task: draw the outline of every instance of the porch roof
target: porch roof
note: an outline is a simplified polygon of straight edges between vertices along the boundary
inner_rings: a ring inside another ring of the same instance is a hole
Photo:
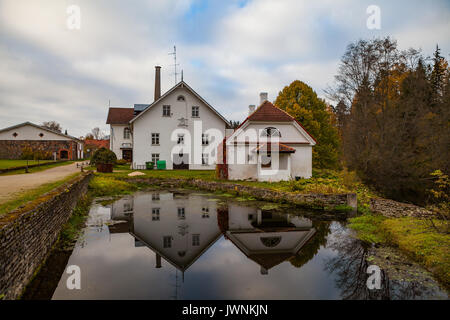
[[[266,153],[269,152],[288,153],[295,153],[295,149],[286,145],[280,143],[276,144],[275,143],[273,147],[272,148],[271,143],[264,143],[266,144],[262,144],[255,149],[257,153],[262,152]]]

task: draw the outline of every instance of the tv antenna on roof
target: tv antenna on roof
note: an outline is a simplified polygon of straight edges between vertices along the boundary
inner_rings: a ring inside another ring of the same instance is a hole
[[[169,55],[173,55],[174,57],[174,65],[173,63],[174,68],[175,84],[176,86],[177,82],[177,75],[180,73],[177,73],[177,66],[179,66],[179,64],[177,64],[176,57],[176,47],[174,44],[174,51],[170,53],[169,54]]]

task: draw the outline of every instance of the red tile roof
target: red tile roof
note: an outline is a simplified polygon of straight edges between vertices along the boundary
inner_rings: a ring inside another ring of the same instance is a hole
[[[86,147],[93,146],[100,148],[104,147],[105,148],[109,149],[110,144],[110,140],[101,140],[89,139],[85,139],[85,143]]]
[[[134,115],[134,108],[109,108],[109,110],[106,124],[128,124],[131,119],[133,119]]]
[[[278,146],[278,152],[283,153],[295,153],[295,149],[286,145],[279,143]],[[256,148],[257,152],[264,151],[262,152],[273,151],[277,151],[271,149],[271,144],[269,143],[265,144],[263,144]],[[276,145],[275,143],[275,147],[276,149]]]
[[[290,122],[296,120],[287,113],[280,109],[276,107],[271,103],[269,101],[265,101],[261,106],[248,117],[248,121],[267,121]]]

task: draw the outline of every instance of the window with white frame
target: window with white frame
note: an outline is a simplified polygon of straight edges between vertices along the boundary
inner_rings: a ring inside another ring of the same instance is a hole
[[[159,201],[160,199],[160,194],[158,193],[153,193],[152,196],[152,201]]]
[[[209,145],[209,134],[202,134],[202,145]]]
[[[130,139],[131,135],[131,130],[127,127],[125,128],[124,129],[123,134],[123,138],[126,139]]]
[[[192,246],[199,246],[200,244],[200,235],[198,234],[193,234],[192,237]]]
[[[178,219],[180,220],[184,220],[185,218],[185,209],[184,207],[180,207],[179,209],[178,207]]]
[[[199,117],[199,106],[192,106],[192,117]]]
[[[184,144],[184,134],[178,134],[177,144]]]
[[[159,142],[160,136],[160,134],[158,133],[152,133],[152,145],[159,145],[160,141]]]
[[[170,117],[171,115],[171,106],[169,105],[163,105],[163,116],[166,117]]]
[[[172,246],[172,237],[170,236],[164,236],[163,239],[163,247],[166,248],[171,248]]]
[[[202,210],[202,218],[209,218],[209,208],[207,207],[203,207]]]
[[[152,208],[152,221],[159,221],[160,219],[160,208]]]
[[[159,162],[160,154],[158,153],[152,153],[152,161],[155,166],[157,163],[158,160]]]
[[[206,153],[202,153],[202,165],[209,165],[209,155]]]
[[[281,137],[281,133],[280,132],[277,128],[271,127],[267,127],[261,132],[261,136],[264,137]]]

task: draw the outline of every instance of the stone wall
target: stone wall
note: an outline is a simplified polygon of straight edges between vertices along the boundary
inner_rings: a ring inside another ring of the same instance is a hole
[[[18,298],[38,267],[43,263],[50,252],[63,226],[68,220],[80,196],[87,192],[88,183],[92,174],[86,173],[77,177],[71,181],[44,195],[31,203],[0,218],[0,296],[4,295],[3,299],[14,299]]]
[[[433,213],[425,208],[410,204],[403,203],[392,200],[380,198],[371,199],[370,208],[372,212],[383,215],[387,217],[428,217],[433,216]]]
[[[73,141],[67,140],[43,140],[39,141],[31,140],[0,140],[0,159],[20,159],[22,155],[22,151],[25,147],[30,148],[35,151],[38,150],[45,151],[49,151],[52,153],[56,153],[58,161],[60,158],[60,150],[68,150],[69,160],[77,160],[77,143]]]
[[[259,200],[288,203],[308,208],[327,210],[333,211],[337,207],[350,207],[357,210],[357,197],[355,193],[341,194],[302,194],[287,192],[283,192],[274,190],[255,187],[232,183],[224,182],[206,181],[198,179],[189,179],[187,180],[179,179],[143,178],[135,178],[134,181],[140,181],[164,187],[176,188],[177,187],[188,186],[210,191],[219,191],[251,196]]]

